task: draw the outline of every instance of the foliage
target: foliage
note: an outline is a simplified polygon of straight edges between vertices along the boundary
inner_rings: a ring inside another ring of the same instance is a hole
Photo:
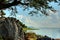
[[[26,9],[32,8],[36,9],[36,10],[35,12],[35,10],[31,11],[32,12],[28,13],[33,15],[35,13],[36,14],[38,13],[36,11],[38,11],[39,11],[43,14],[48,16],[49,14],[45,11],[48,9],[52,11],[55,11],[53,7],[48,5],[50,1],[51,2],[55,2],[59,3],[60,0],[0,0],[0,10],[4,9],[2,10],[9,8],[7,9],[11,10],[11,14],[15,15],[16,12],[17,14],[17,10],[18,10],[16,6],[20,6],[19,7],[22,5],[23,8]],[[19,4],[20,5],[18,5],[18,4]]]
[[[26,36],[25,34],[26,39],[31,40],[44,40],[53,39],[49,37],[45,35],[46,36],[39,35],[32,32],[28,32],[27,34],[26,32]]]
[[[0,40],[3,40],[2,36],[0,34]]]
[[[31,28],[30,28],[21,22],[19,20],[19,24],[23,27],[23,31],[26,32],[28,30],[36,30]]]
[[[21,22],[18,23],[24,28],[27,28],[27,26]]]
[[[3,17],[4,17],[5,13],[4,14],[3,10],[0,11],[0,16]]]
[[[35,33],[34,33],[28,32],[30,33],[26,33],[25,37],[29,40],[37,40],[37,37]]]

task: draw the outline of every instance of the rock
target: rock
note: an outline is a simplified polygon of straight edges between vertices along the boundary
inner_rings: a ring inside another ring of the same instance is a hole
[[[24,40],[24,32],[22,31],[22,27],[19,23],[19,19],[18,22],[16,18],[9,17],[7,18],[0,18],[0,33],[4,39],[5,40]]]

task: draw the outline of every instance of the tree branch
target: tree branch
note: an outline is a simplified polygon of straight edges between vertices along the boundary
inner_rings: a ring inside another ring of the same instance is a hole
[[[0,10],[3,9],[9,8],[9,7],[18,5],[19,4],[24,5],[28,5],[30,3],[23,3],[19,1],[15,1],[17,2],[14,2],[6,4],[0,4]]]

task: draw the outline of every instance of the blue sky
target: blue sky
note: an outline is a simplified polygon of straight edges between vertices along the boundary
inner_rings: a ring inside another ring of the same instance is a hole
[[[54,8],[54,9],[58,10],[55,12],[51,12],[53,11],[48,10],[48,13],[51,15],[47,16],[46,16],[42,14],[42,16],[39,16],[39,14],[32,16],[31,16],[27,13],[30,13],[28,12],[35,9],[30,8],[30,10],[25,10],[24,12],[22,6],[20,9],[17,5],[18,13],[16,17],[16,18],[28,26],[28,27],[41,29],[41,28],[45,29],[43,28],[49,29],[47,28],[53,29],[51,28],[55,29],[59,28],[57,29],[60,29],[60,6],[56,5],[59,3],[55,3],[53,2],[48,5],[52,5]],[[7,10],[5,10],[5,11],[7,18],[10,14],[8,13],[11,13]],[[58,34],[60,34],[60,31],[58,32],[57,31],[59,30],[55,31],[57,32],[56,34],[60,35]],[[54,38],[56,38],[59,37],[60,39],[60,36],[58,36]],[[51,34],[51,35],[55,35],[52,33]],[[53,31],[52,29],[51,33],[52,32]],[[53,37],[55,36],[50,36]],[[38,15],[38,16],[37,17],[37,15]],[[43,33],[43,32],[42,31],[42,33]],[[48,35],[48,34],[47,33],[47,35]]]
[[[59,16],[60,11],[59,7],[60,9],[60,6],[57,6],[57,3],[56,3],[53,2],[48,5],[55,5],[53,7],[58,11],[54,12],[53,12],[49,10],[48,13],[51,15],[49,16],[48,17],[43,15],[44,16],[39,16],[39,13],[37,17],[36,15],[32,16],[28,15],[29,11],[33,10],[35,9],[32,9],[24,11],[22,9],[24,8],[19,8],[21,9],[17,8],[20,9],[18,11],[20,12],[17,17],[18,17],[19,21],[20,20],[28,26],[30,26],[31,28],[31,26],[35,28],[60,28],[60,24],[59,19],[60,21],[60,14]]]

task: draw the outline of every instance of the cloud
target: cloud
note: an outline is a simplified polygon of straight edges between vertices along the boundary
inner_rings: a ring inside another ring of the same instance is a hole
[[[19,19],[28,26],[31,26],[35,28],[60,28],[60,15],[59,14],[60,12],[56,11],[58,12],[54,13],[50,11],[49,10],[50,16],[46,17],[47,16],[44,16],[40,17],[42,16],[38,17],[34,17],[28,16],[21,14],[23,15],[18,15],[18,19]]]
[[[35,21],[33,17],[33,20],[30,18],[29,17],[25,20],[28,24],[36,28],[60,28],[60,17],[58,16],[58,12],[56,12],[56,13],[51,15],[47,17],[42,17],[42,19],[38,18],[39,19],[35,18]],[[28,18],[29,18],[29,19],[28,20]],[[29,20],[30,20],[31,21],[29,21]],[[27,22],[27,21],[28,21],[28,22]]]
[[[25,17],[22,15],[17,16],[21,19],[23,19]]]
[[[31,18],[31,17],[22,15],[20,16],[21,19],[25,21],[22,22],[25,23],[27,26],[31,26],[35,28],[60,28],[59,26],[60,26],[59,18],[60,19],[59,17],[57,17],[59,15],[55,14],[51,16],[48,16],[48,17],[42,17],[42,19],[39,18],[33,18],[33,17]],[[32,18],[33,18],[33,19]]]

